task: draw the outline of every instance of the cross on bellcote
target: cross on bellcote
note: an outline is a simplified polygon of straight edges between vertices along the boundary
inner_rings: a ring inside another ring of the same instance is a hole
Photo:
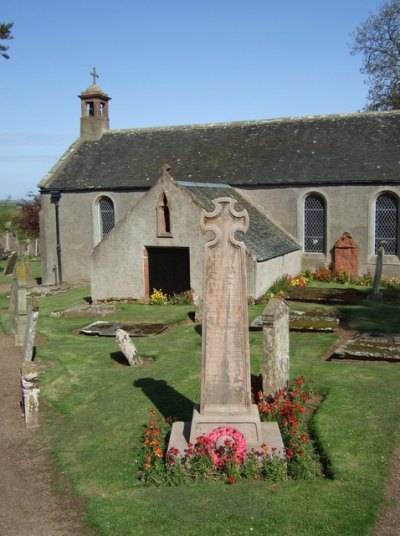
[[[96,72],[96,68],[94,67],[93,66],[93,70],[90,74],[93,78],[93,85],[96,85],[96,78],[99,78],[99,76]]]

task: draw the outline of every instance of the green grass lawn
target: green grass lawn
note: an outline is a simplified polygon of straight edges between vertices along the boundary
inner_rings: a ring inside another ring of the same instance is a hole
[[[88,523],[102,535],[116,536],[165,534],[172,535],[227,535],[262,534],[285,536],[316,535],[372,535],[377,513],[383,499],[383,488],[399,427],[399,391],[400,369],[397,364],[366,362],[327,362],[323,357],[336,339],[336,334],[291,333],[291,378],[301,375],[314,379],[324,398],[313,419],[312,430],[329,462],[333,478],[275,483],[256,481],[229,486],[222,482],[191,484],[175,487],[155,487],[142,484],[136,477],[136,461],[150,408],[155,408],[160,416],[173,416],[180,420],[190,420],[193,404],[200,399],[201,338],[198,326],[186,321],[191,306],[149,306],[125,303],[108,319],[136,322],[160,322],[172,324],[162,335],[134,339],[141,356],[152,356],[142,367],[132,368],[121,364],[121,355],[113,338],[78,335],[77,330],[92,320],[49,317],[50,311],[63,309],[88,297],[88,289],[76,289],[67,293],[40,299],[38,361],[43,369],[40,376],[41,398],[41,427],[38,433],[57,467],[76,494],[84,499]],[[392,300],[379,303],[366,301],[355,307],[340,307],[351,329],[377,329],[394,330],[400,301],[397,294],[391,290]],[[260,332],[250,332],[251,365],[253,373],[259,375],[262,365],[262,336]],[[256,316],[264,306],[250,307],[250,318]]]

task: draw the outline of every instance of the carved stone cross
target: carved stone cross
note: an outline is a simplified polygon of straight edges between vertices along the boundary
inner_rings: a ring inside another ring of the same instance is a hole
[[[250,410],[251,400],[250,369],[248,330],[246,264],[245,244],[234,237],[237,231],[247,232],[249,223],[247,211],[237,212],[234,207],[235,201],[230,198],[222,197],[213,201],[215,208],[211,213],[202,212],[200,226],[203,233],[213,231],[214,237],[205,245],[204,260],[203,299],[202,365],[201,400],[200,412],[246,413]]]

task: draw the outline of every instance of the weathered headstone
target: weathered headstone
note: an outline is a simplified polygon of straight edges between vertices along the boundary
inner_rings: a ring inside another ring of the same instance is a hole
[[[273,397],[279,389],[284,389],[288,386],[289,376],[289,307],[284,301],[274,298],[269,301],[262,314],[263,332],[263,392],[265,397]]]
[[[200,296],[196,294],[193,298],[193,302],[195,310],[195,316],[194,318],[195,322],[202,322],[203,314],[203,305],[202,300]]]
[[[335,242],[333,249],[333,253],[335,268],[339,273],[343,271],[351,274],[358,275],[359,271],[359,248],[350,234],[346,232]]]
[[[34,428],[38,426],[39,422],[39,394],[40,392],[38,378],[38,367],[33,361],[26,361],[22,363],[20,378],[21,376],[22,398],[25,422],[27,428]]]
[[[23,362],[33,360],[33,353],[36,333],[36,329],[39,312],[33,305],[30,299],[28,306],[26,327],[23,354],[22,358]]]
[[[5,266],[3,271],[3,275],[11,275],[13,272],[17,261],[18,255],[16,251],[12,251],[10,255],[7,260],[7,262]]]
[[[17,301],[18,287],[18,280],[16,270],[14,269],[13,277],[11,285],[9,303],[9,311],[15,311]]]
[[[382,273],[383,260],[384,252],[384,247],[380,246],[377,253],[375,272],[374,276],[373,291],[372,295],[368,297],[374,300],[378,300],[382,299],[382,294],[380,290],[380,284]]]
[[[246,259],[245,244],[234,237],[237,231],[246,232],[249,224],[247,211],[237,212],[234,207],[235,200],[226,197],[213,200],[215,208],[211,213],[202,212],[200,224],[203,233],[211,231],[215,237],[205,244],[204,257],[201,390],[201,406],[195,406],[191,423],[174,423],[169,446],[183,451],[188,440],[194,444],[199,436],[224,426],[233,427],[244,435],[249,449],[259,447],[263,442],[283,453],[283,445],[277,423],[261,423],[257,406],[251,403],[250,360],[248,334]]]
[[[142,364],[142,360],[138,353],[137,349],[131,340],[128,333],[121,329],[116,329],[116,341],[121,350],[129,362],[130,366],[136,366]]]
[[[25,266],[24,263],[16,266],[16,297],[14,314],[13,325],[14,344],[17,346],[23,346],[25,339],[25,334],[27,318],[27,292]]]

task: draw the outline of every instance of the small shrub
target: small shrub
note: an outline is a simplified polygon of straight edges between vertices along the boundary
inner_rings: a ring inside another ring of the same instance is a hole
[[[373,282],[373,278],[370,272],[368,272],[360,276],[352,273],[345,270],[337,270],[333,264],[330,269],[324,266],[318,267],[316,271],[312,273],[312,279],[317,281],[328,282],[335,282],[341,284],[349,284],[361,286],[365,287],[368,286],[372,286]]]
[[[261,418],[267,421],[277,421],[279,426],[285,446],[288,466],[288,476],[297,479],[311,479],[321,476],[320,464],[312,446],[307,430],[306,408],[308,403],[315,396],[315,387],[312,380],[307,381],[303,376],[295,379],[292,385],[287,390],[279,390],[272,401],[265,401],[262,391],[257,392],[258,406]]]
[[[163,305],[168,303],[168,298],[167,294],[164,294],[162,290],[153,289],[153,293],[150,295],[149,302],[150,305]]]
[[[171,297],[169,297],[168,302],[169,304],[178,305],[191,305],[193,302],[193,294],[192,290],[188,290],[180,293],[173,293]]]
[[[309,283],[309,278],[306,273],[301,273],[295,277],[285,274],[281,278],[277,279],[274,283],[261,298],[258,299],[258,303],[267,303],[271,298],[275,297],[283,299],[289,295],[290,291],[293,287],[304,287]]]

